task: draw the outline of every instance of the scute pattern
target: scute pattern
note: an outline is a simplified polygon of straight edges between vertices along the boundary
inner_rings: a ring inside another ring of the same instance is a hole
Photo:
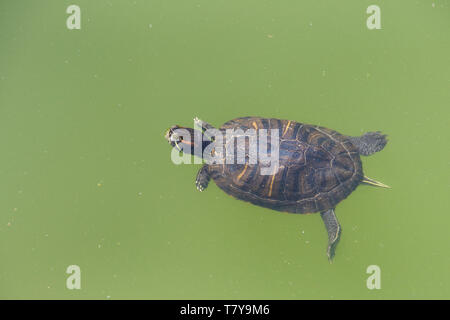
[[[249,164],[247,156],[245,164],[235,164],[229,165],[213,164],[209,165],[209,171],[216,184],[227,193],[239,199],[247,201],[257,205],[281,211],[300,213],[310,213],[322,211],[335,207],[337,203],[344,199],[356,188],[363,178],[362,166],[358,151],[348,138],[335,131],[322,127],[299,123],[294,121],[253,117],[247,117],[230,120],[222,126],[220,130],[233,129],[268,129],[278,129],[280,140],[280,169],[273,175],[261,175],[261,168],[259,164]]]

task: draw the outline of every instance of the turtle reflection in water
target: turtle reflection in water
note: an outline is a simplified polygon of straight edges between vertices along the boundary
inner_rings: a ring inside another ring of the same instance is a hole
[[[278,130],[279,144],[279,158],[278,169],[273,175],[261,174],[262,166],[259,161],[255,162],[249,161],[248,142],[245,151],[245,160],[240,163],[230,162],[204,164],[199,171],[195,182],[198,190],[203,192],[212,178],[219,187],[228,194],[238,199],[250,202],[256,205],[279,211],[302,214],[319,212],[328,232],[328,241],[327,254],[331,263],[341,231],[340,225],[335,214],[335,207],[361,184],[383,187],[388,186],[364,176],[360,156],[368,156],[383,149],[387,142],[386,136],[378,132],[370,132],[358,137],[345,136],[333,130],[318,126],[299,123],[294,121],[254,117],[244,117],[228,121],[217,130],[226,137],[226,129],[237,130],[266,129],[269,136],[272,129]],[[171,145],[181,151],[202,157],[206,148],[212,143],[222,143],[212,148],[226,150],[226,139],[214,141],[214,137],[208,133],[216,129],[211,125],[196,118],[194,120],[196,129],[174,126],[167,131],[165,137]],[[200,146],[196,146],[195,131],[205,136]],[[185,132],[184,136],[178,132]]]

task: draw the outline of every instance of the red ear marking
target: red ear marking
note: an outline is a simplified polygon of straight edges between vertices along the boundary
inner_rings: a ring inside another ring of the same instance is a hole
[[[186,144],[193,145],[193,142],[184,140],[182,138],[181,142]]]

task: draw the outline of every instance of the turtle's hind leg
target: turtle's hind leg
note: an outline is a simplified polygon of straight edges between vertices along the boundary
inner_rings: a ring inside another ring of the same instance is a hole
[[[206,189],[208,185],[210,180],[210,176],[207,165],[203,165],[201,169],[199,171],[196,178],[196,181],[195,181],[197,189],[201,192],[205,189]]]
[[[331,263],[334,256],[336,247],[339,240],[341,231],[341,227],[334,212],[334,209],[330,209],[320,213],[328,233],[328,240],[327,255],[330,262]]]
[[[386,135],[382,134],[378,131],[379,132],[369,132],[359,137],[349,137],[350,141],[358,148],[360,154],[366,156],[370,155],[383,149],[387,143]]]

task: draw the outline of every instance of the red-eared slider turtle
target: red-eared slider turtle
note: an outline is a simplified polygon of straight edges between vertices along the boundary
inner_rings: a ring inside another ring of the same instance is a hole
[[[215,137],[221,134],[225,137],[228,131],[245,132],[250,129],[261,132],[266,128],[268,136],[267,141],[273,136],[278,136],[278,169],[271,174],[262,174],[263,165],[259,162],[251,162],[249,157],[250,139],[246,140],[244,151],[245,156],[240,163],[227,161],[203,164],[197,175],[196,184],[198,191],[203,191],[208,185],[211,177],[222,190],[236,198],[264,207],[280,211],[302,214],[320,212],[328,233],[328,241],[327,254],[330,262],[334,255],[335,248],[340,236],[341,228],[334,211],[337,204],[348,196],[359,184],[367,184],[382,187],[388,186],[364,176],[360,156],[367,156],[383,149],[387,142],[386,136],[378,132],[370,132],[358,137],[345,136],[333,130],[318,126],[300,123],[294,121],[253,117],[244,117],[231,120],[218,129],[198,119],[194,119],[197,129],[175,126],[171,127],[166,133],[166,138],[171,145],[181,151],[205,158],[207,147],[217,157],[225,159],[225,153],[220,155],[219,149],[226,150],[231,139],[216,139]],[[233,156],[240,150],[237,143],[233,147]],[[270,143],[268,143],[267,154],[271,152]],[[204,137],[199,140],[199,135]]]

